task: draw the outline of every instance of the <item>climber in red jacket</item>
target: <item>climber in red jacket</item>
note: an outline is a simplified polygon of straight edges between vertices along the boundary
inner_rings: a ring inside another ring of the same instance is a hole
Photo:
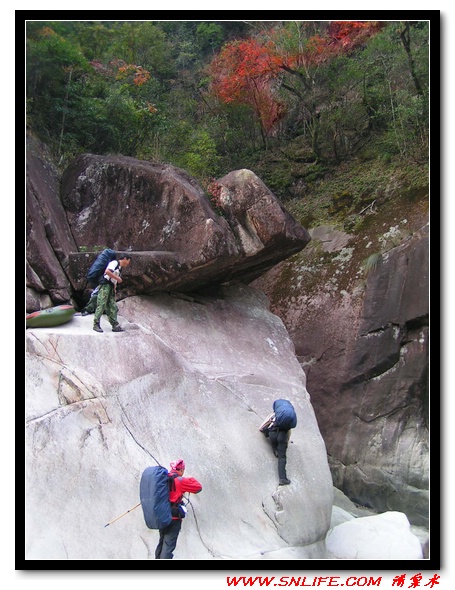
[[[194,477],[188,478],[182,477],[186,467],[182,458],[170,464],[171,469],[168,476],[174,479],[169,496],[171,504],[172,522],[166,527],[159,530],[160,537],[155,553],[155,559],[172,559],[174,551],[181,528],[182,520],[185,516],[186,510],[182,502],[184,493],[198,493],[202,490],[202,486]]]

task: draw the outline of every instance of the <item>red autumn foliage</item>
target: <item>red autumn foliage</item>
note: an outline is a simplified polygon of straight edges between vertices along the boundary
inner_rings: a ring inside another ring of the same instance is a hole
[[[258,116],[264,129],[269,130],[279,115],[280,106],[273,97],[270,82],[277,74],[282,62],[281,58],[275,55],[270,46],[260,44],[253,39],[238,41],[225,45],[221,52],[212,62],[209,70],[212,77],[212,92],[222,101],[226,103],[243,104],[251,106]]]
[[[210,199],[212,203],[216,209],[222,209],[221,194],[222,186],[217,182],[215,178],[212,178],[206,189]]]
[[[352,44],[364,37],[366,32],[367,36],[381,24],[374,21],[367,22],[361,21],[331,21],[327,34],[328,37],[336,41],[342,41],[344,46],[348,44]]]
[[[269,132],[284,113],[284,107],[276,100],[273,90],[273,82],[283,69],[294,70],[304,67],[317,66],[334,58],[341,53],[347,53],[357,48],[382,27],[383,23],[372,21],[331,21],[324,35],[315,35],[309,38],[300,51],[292,53],[280,49],[280,44],[269,41],[262,44],[254,39],[233,42],[225,45],[219,54],[212,62],[209,69],[212,80],[211,90],[222,102],[248,105],[252,107],[258,116],[264,131]]]
[[[225,45],[218,56],[211,62],[210,71],[213,78],[212,83],[213,91],[225,102],[234,102],[248,100],[255,89],[255,83],[259,80],[266,80],[276,74],[281,64],[280,58],[273,56],[269,48],[261,45],[253,39],[242,41],[238,41]]]
[[[384,26],[384,22],[372,21],[331,21],[325,33],[320,35],[314,35],[308,38],[301,52],[282,54],[283,66],[291,69],[306,68],[320,65],[333,59],[337,56],[343,54],[348,54],[352,51],[362,46],[368,38],[375,34]]]

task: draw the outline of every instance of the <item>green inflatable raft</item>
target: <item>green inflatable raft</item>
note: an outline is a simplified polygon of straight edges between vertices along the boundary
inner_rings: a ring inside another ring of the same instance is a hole
[[[72,305],[61,305],[55,307],[34,312],[26,315],[26,328],[52,327],[64,324],[70,321],[73,317],[76,311]]]

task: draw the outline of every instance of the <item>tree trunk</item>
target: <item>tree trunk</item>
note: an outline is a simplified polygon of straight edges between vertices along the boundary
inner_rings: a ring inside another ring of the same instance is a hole
[[[407,20],[404,24],[404,29],[401,31],[400,36],[402,43],[407,55],[410,68],[411,75],[417,92],[419,96],[424,97],[424,93],[417,76],[415,69],[414,59],[411,51],[410,40],[410,26]]]

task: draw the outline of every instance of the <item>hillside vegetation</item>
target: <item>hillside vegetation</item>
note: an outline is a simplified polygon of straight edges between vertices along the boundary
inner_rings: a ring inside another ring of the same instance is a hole
[[[410,198],[418,198],[428,191],[428,167],[429,21],[257,21],[253,22],[167,21],[27,21],[26,26],[27,127],[47,143],[61,169],[78,153],[119,154],[176,165],[190,172],[210,195],[211,181],[235,169],[248,168],[256,172],[306,228],[328,220],[351,231],[363,222],[365,207],[374,207],[383,195],[394,196],[394,186],[406,187]]]

